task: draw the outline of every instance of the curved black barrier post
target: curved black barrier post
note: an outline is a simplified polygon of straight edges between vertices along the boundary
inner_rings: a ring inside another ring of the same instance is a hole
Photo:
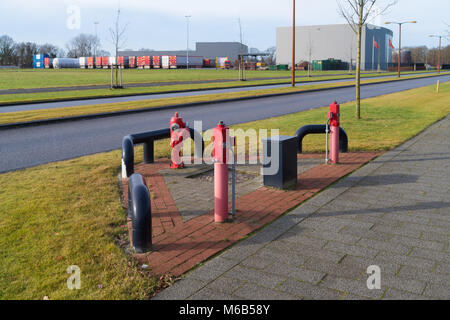
[[[134,172],[134,144],[132,136],[128,135],[123,138],[122,143],[122,178],[130,177]]]
[[[298,139],[298,152],[302,154],[302,142],[304,137],[309,134],[325,134],[326,132],[326,125],[306,125],[297,130],[297,131],[295,135]],[[339,146],[339,152],[344,153],[348,152],[348,137],[344,129],[340,127],[339,129],[340,133]]]
[[[348,137],[345,131],[342,127],[339,127],[339,149],[341,153],[347,153],[348,151]]]
[[[144,253],[150,251],[152,246],[152,231],[151,208],[150,194],[142,175],[137,173],[132,175],[129,180],[128,191],[128,216],[132,221],[132,246],[136,253]]]
[[[170,129],[163,129],[154,131],[130,135],[124,137],[122,141],[122,178],[129,178],[134,172],[134,145],[139,144],[144,144],[144,163],[154,163],[154,141],[170,138]],[[189,127],[190,135],[196,142],[198,138],[202,140],[201,149],[195,142],[195,156],[202,158],[204,147],[204,141],[200,132],[197,132],[193,129]]]
[[[189,128],[190,132],[191,139],[195,140],[194,141],[194,157],[197,158],[203,158],[204,148],[205,148],[204,143],[203,137],[201,133],[197,131],[192,128]],[[199,138],[201,141],[201,146],[198,146],[196,142]]]

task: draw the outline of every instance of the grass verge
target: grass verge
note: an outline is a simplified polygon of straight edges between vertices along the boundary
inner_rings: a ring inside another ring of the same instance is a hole
[[[111,71],[106,69],[2,69],[0,72],[0,90],[61,87],[98,85],[109,85]],[[125,83],[173,82],[182,81],[196,81],[211,80],[238,79],[238,70],[197,69],[186,70],[180,69],[173,70],[155,69],[149,70],[129,69],[123,70],[123,79]],[[290,77],[290,71],[246,71],[245,74],[248,79],[255,78]],[[337,71],[313,71],[311,75],[315,76],[345,74],[345,70]],[[307,71],[297,71],[297,76],[306,76]],[[362,74],[377,74],[372,71],[367,71]],[[418,73],[427,71],[418,71]]]
[[[105,104],[59,108],[23,111],[4,113],[0,114],[0,124],[9,124],[34,121],[96,114],[103,113],[110,113],[129,110],[136,110],[193,103],[212,102],[225,99],[231,99],[253,97],[262,97],[266,95],[301,92],[311,90],[334,88],[353,85],[354,81],[345,82],[298,86],[294,88],[289,87],[270,89],[263,89],[235,92],[216,94],[209,94],[185,97],[165,98],[126,102]],[[363,80],[362,84],[379,83],[389,81],[402,81],[402,79],[394,78]],[[409,79],[421,78],[425,76],[414,76]]]
[[[0,253],[0,299],[42,299],[45,295],[52,299],[142,299],[150,296],[158,285],[157,281],[139,269],[117,244],[124,233],[125,216],[117,187],[117,176],[120,165],[120,151],[114,151],[7,173],[0,175]],[[362,100],[362,120],[354,120],[354,102],[341,105],[342,124],[349,136],[350,151],[387,150],[401,144],[450,112],[450,83],[443,83],[439,95],[431,86],[369,99]],[[308,124],[323,123],[327,107],[234,126],[241,129],[277,128],[284,134],[293,134],[299,126]],[[66,268],[72,264],[81,267],[82,289],[71,291],[66,288]],[[324,136],[308,136],[303,143],[306,152],[324,151]],[[169,152],[167,140],[156,143],[156,157],[167,156]],[[136,162],[142,161],[142,153],[139,149],[136,153]]]
[[[162,93],[177,91],[188,91],[205,89],[238,88],[238,87],[277,84],[289,84],[291,80],[283,79],[266,79],[264,80],[258,80],[223,82],[195,84],[186,84],[164,85],[149,87],[127,87],[121,90],[99,89],[68,91],[60,91],[36,93],[14,94],[6,94],[0,95],[0,105],[40,102],[50,102],[70,99],[93,98],[98,98],[119,96],[126,95],[149,94]],[[306,78],[308,77],[296,77],[297,84],[309,83],[313,84],[320,81],[354,79],[354,75],[331,75],[326,76]],[[373,73],[371,74],[363,74],[362,77],[368,79],[381,76],[394,76],[394,73],[385,73],[381,74]],[[422,72],[421,75],[429,75],[429,73]]]

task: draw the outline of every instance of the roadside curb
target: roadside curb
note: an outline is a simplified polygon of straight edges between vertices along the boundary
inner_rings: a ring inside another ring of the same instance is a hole
[[[239,97],[240,98],[223,99],[211,101],[196,102],[181,104],[177,104],[155,107],[119,111],[84,115],[50,119],[4,124],[0,125],[0,131],[3,130],[13,129],[23,127],[27,127],[61,123],[73,121],[86,120],[119,116],[127,114],[131,114],[165,110],[169,109],[178,108],[180,109],[188,107],[205,105],[209,104],[233,102],[267,98],[274,97],[303,94],[328,90],[335,90],[355,87],[355,85],[340,86],[329,88],[325,88],[311,89],[302,91],[281,93],[267,94],[259,96]],[[413,80],[430,78],[444,76],[442,75],[438,76],[430,76],[408,79],[398,79],[378,82],[361,84],[361,86],[365,86],[388,83]],[[89,100],[87,99],[75,99],[78,100]],[[197,92],[201,90],[193,90]],[[135,97],[139,95],[131,95]]]

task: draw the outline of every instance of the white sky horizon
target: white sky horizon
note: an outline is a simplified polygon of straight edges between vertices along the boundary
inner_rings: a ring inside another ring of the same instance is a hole
[[[195,42],[212,41],[239,41],[239,30],[238,19],[241,19],[245,45],[263,50],[276,45],[276,27],[292,26],[292,0],[240,0],[216,1],[194,0],[185,1],[177,0],[122,0],[120,5],[122,13],[121,18],[122,25],[127,23],[126,42],[122,49],[182,50],[186,48],[186,15],[190,15],[190,36],[189,49],[195,49]],[[95,34],[94,22],[98,21],[98,35],[105,50],[113,52],[113,46],[110,41],[109,30],[115,19],[119,0],[1,0],[0,5],[0,35],[7,34],[17,42],[51,43],[65,50],[70,39],[81,33]],[[398,25],[385,25],[384,21],[402,21],[417,20],[418,24],[409,24],[404,26],[402,34],[402,47],[424,45],[430,48],[438,46],[437,39],[429,38],[430,34],[444,34],[450,27],[445,24],[450,24],[450,0],[431,0],[425,3],[420,0],[400,0],[386,14],[370,21],[370,23],[391,29],[394,33],[394,45],[398,44]],[[305,0],[297,0],[296,26],[310,25],[343,24],[347,22],[339,15],[336,0],[320,0],[313,3]],[[80,29],[69,29],[67,23],[70,16],[67,11],[70,6],[78,7],[80,11]],[[389,0],[379,0],[378,6],[382,7]],[[450,42],[443,40],[444,47]]]

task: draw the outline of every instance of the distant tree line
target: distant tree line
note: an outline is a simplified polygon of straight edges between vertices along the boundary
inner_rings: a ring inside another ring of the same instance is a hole
[[[79,57],[92,56],[95,54],[99,56],[104,55],[110,56],[109,52],[100,49],[100,40],[96,37],[92,35],[81,34],[68,41],[70,42],[66,45],[67,53],[62,49],[55,45],[48,43],[40,45],[32,42],[24,42],[16,43],[11,37],[7,35],[0,36],[0,66],[17,66],[21,68],[31,68],[33,64],[33,56],[36,54],[47,54],[50,58],[65,57],[75,58]]]
[[[31,42],[26,42],[16,43],[10,36],[4,35],[0,37],[0,66],[16,66],[24,68],[32,67],[33,61],[33,56],[39,53],[43,54],[47,54],[53,58],[60,56],[64,56],[64,51],[54,45],[48,43],[41,45]]]
[[[411,62],[415,64],[419,63],[423,63],[435,66],[438,64],[438,48],[429,49],[425,46],[420,46],[416,47],[407,47],[403,50],[409,50],[411,53]],[[445,46],[443,42],[443,46],[441,48],[441,64],[450,64],[450,45]],[[444,43],[444,38],[443,41]]]

